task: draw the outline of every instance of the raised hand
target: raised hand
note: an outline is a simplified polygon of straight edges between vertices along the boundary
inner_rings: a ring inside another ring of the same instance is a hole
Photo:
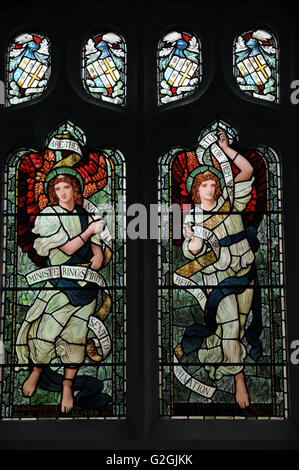
[[[222,150],[226,149],[229,147],[229,143],[228,138],[226,132],[222,129],[218,128],[216,134],[218,138],[218,144]]]
[[[187,238],[191,238],[194,234],[193,230],[190,224],[190,223],[188,224],[183,224],[183,225],[185,232],[185,237]]]

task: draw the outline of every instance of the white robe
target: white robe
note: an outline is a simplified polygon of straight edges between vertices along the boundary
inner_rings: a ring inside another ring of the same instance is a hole
[[[198,356],[201,363],[216,363],[205,367],[212,379],[219,379],[224,375],[237,374],[242,371],[246,350],[241,341],[244,335],[244,330],[248,314],[250,310],[253,296],[253,288],[249,288],[239,295],[232,294],[225,297],[221,300],[217,308],[216,321],[218,326],[215,334],[208,337],[198,352]],[[216,286],[226,278],[243,276],[250,270],[255,258],[246,238],[228,246],[222,246],[217,261],[201,271],[204,285],[208,294],[213,290],[209,286]],[[229,215],[216,227],[212,231],[219,241],[230,235],[234,235],[244,231],[244,227],[241,213],[246,207],[251,198],[253,179],[235,183],[233,206]],[[202,250],[196,256],[188,248],[190,239],[186,238],[183,244],[183,252],[185,257],[192,260],[204,254],[207,250],[207,244],[203,243]],[[218,204],[211,214],[199,215],[200,223],[216,214],[219,209]],[[199,220],[194,219],[194,209],[186,217],[185,222],[193,221],[195,225]],[[215,365],[222,362],[220,366]]]
[[[28,311],[18,333],[16,345],[16,350],[19,364],[27,364],[30,358],[34,364],[48,364],[53,358],[58,358],[64,363],[72,363],[79,364],[84,360],[86,339],[88,330],[87,326],[89,318],[94,312],[96,305],[96,299],[85,305],[74,306],[70,304],[69,300],[65,293],[54,288],[51,283],[47,281],[46,286],[52,290],[41,290],[34,303]],[[51,265],[62,265],[71,257],[63,252],[60,247],[73,238],[79,235],[82,231],[79,215],[75,209],[69,216],[64,215],[59,218],[59,214],[68,214],[67,210],[58,205],[45,208],[36,219],[33,231],[38,237],[34,243],[34,247],[39,255],[48,256]],[[92,243],[102,245],[99,239],[95,234],[91,239]],[[86,285],[85,281],[78,281],[81,286]],[[93,219],[89,217],[89,223]]]

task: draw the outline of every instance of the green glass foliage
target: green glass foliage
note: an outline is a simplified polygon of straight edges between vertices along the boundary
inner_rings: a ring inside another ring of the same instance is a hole
[[[1,301],[2,323],[2,335],[4,344],[3,371],[1,383],[2,418],[58,418],[66,415],[60,410],[62,383],[65,368],[70,365],[57,352],[44,369],[37,387],[31,398],[24,396],[23,385],[31,370],[27,363],[20,363],[20,345],[19,334],[35,307],[37,312],[44,303],[55,320],[62,308],[68,309],[70,305],[63,307],[58,299],[63,295],[69,295],[66,287],[57,288],[46,279],[36,282],[38,272],[47,273],[50,265],[45,264],[44,255],[39,258],[32,229],[37,226],[36,220],[40,216],[40,226],[46,219],[43,210],[49,207],[49,194],[45,188],[44,183],[54,169],[67,168],[72,175],[80,174],[84,185],[82,203],[86,211],[86,223],[91,224],[93,220],[104,218],[106,223],[101,244],[104,259],[100,271],[90,269],[91,265],[77,264],[88,275],[93,275],[99,284],[93,284],[96,293],[93,310],[88,319],[84,358],[78,365],[78,371],[73,385],[75,404],[68,416],[73,418],[82,417],[108,418],[125,416],[126,310],[125,288],[126,284],[126,248],[123,234],[125,225],[125,175],[124,158],[117,149],[107,149],[89,154],[85,147],[86,139],[83,131],[68,120],[49,133],[46,142],[46,149],[41,153],[32,149],[21,149],[9,157],[5,174],[5,191],[2,211],[4,226],[4,238],[2,279],[3,293]],[[59,222],[64,228],[75,221],[76,213],[60,214]],[[82,398],[86,385],[98,401],[88,402]],[[77,307],[69,300],[75,311],[70,318],[81,318],[85,307]],[[76,344],[74,327],[69,332],[69,344]],[[48,217],[50,231],[52,223],[57,223],[57,216],[52,213]],[[31,326],[30,334],[34,341],[41,336],[38,330],[35,337]],[[118,203],[123,209],[122,214],[116,217]],[[30,173],[32,187],[24,184],[29,178],[26,172]],[[50,385],[45,382],[47,375],[55,381]],[[68,267],[60,263],[60,273]],[[88,345],[94,343],[94,349],[90,352]],[[55,274],[54,279],[60,279],[61,274]],[[52,236],[46,232],[47,241]],[[68,173],[61,170],[61,177]],[[47,316],[44,312],[38,319]],[[51,295],[58,300],[52,302]],[[75,276],[74,271],[67,271]],[[41,294],[45,300],[41,301]]]

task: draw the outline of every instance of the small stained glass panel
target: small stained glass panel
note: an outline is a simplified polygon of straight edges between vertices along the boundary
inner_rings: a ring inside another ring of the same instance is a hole
[[[126,50],[126,44],[124,40],[120,35],[113,32],[105,32],[89,38],[84,44],[83,51],[82,78],[84,87],[89,94],[95,98],[104,102],[119,105],[126,105],[126,63],[127,59]]]
[[[253,29],[239,35],[235,40],[233,51],[233,74],[240,89],[246,94],[258,99],[278,103],[279,101],[279,52],[276,39],[273,33],[264,29]]]
[[[163,105],[183,99],[191,95],[197,90],[202,74],[201,49],[200,39],[194,33],[188,33],[184,31],[176,30],[168,33],[159,41],[158,48],[157,64],[158,68],[158,104]]]
[[[7,53],[7,65],[6,94],[6,107],[26,102],[39,97],[44,93],[47,88],[51,72],[51,63],[50,44],[48,39],[44,35],[29,33],[24,33],[17,36],[9,45]]]

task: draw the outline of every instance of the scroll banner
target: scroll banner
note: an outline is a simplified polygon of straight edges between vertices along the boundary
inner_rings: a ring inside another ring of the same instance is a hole
[[[219,139],[213,130],[205,136],[199,143],[199,145],[196,151],[196,155],[200,165],[204,165],[203,158],[204,153],[210,146],[213,155],[219,164],[225,181],[225,188],[223,196],[219,197],[217,205],[220,213],[228,197],[231,207],[233,203],[234,191],[234,180],[231,165],[227,157],[220,147],[216,143]],[[220,253],[220,246],[219,241],[215,234],[210,230],[200,225],[194,225],[193,228],[194,235],[208,242],[217,259],[219,259]],[[200,288],[193,288],[188,290],[197,300],[202,308],[205,309],[206,296]],[[174,282],[176,285],[189,286],[196,286],[197,284],[187,278],[180,275],[181,274],[174,273]],[[187,214],[184,221],[188,222],[188,216]],[[215,224],[217,224],[219,219],[215,220]],[[205,223],[203,220],[203,226]],[[210,228],[213,229],[212,225]]]
[[[201,288],[197,287],[197,284],[193,281],[176,273],[174,273],[174,283],[179,286],[187,287],[187,289],[186,290],[194,296],[203,310],[205,309],[205,307],[207,299],[205,294]]]
[[[211,151],[213,155],[216,159],[220,166],[225,181],[226,189],[223,199],[225,200],[228,196],[232,206],[233,201],[234,183],[233,175],[230,163],[227,157],[220,147],[215,143],[218,142],[218,138],[214,131],[212,131],[205,136],[199,143],[199,145],[196,151],[196,155],[198,159],[200,165],[204,165],[203,159],[203,155],[206,150],[211,146]]]
[[[52,279],[59,279],[63,278],[94,283],[101,287],[105,287],[106,286],[104,278],[100,274],[93,270],[89,268],[81,266],[61,265],[56,266],[52,266],[44,268],[31,272],[26,275],[26,280],[30,286],[40,282],[46,281]]]
[[[53,137],[50,142],[48,146],[49,149],[56,150],[67,150],[72,151],[82,156],[82,153],[78,143],[73,140],[67,139],[58,139],[54,137]]]
[[[92,216],[94,220],[99,220],[103,218],[103,215],[101,210],[94,204],[89,200],[87,199],[83,199],[83,208]],[[103,231],[97,234],[97,235],[101,241],[102,240],[107,246],[111,248],[112,244],[112,238],[111,234],[107,225],[106,225]]]
[[[60,278],[91,282],[95,283],[101,287],[105,287],[105,280],[100,274],[86,267],[65,265],[61,265],[57,266],[52,266],[47,268],[43,268],[29,273],[26,277],[28,284],[31,285],[47,280]],[[98,342],[95,346],[101,346],[103,359],[107,356],[111,349],[111,340],[108,332],[105,326],[101,320],[95,317],[90,316],[88,326],[96,336]]]
[[[93,316],[90,316],[88,326],[93,332],[96,336],[98,343],[96,346],[101,346],[102,352],[102,360],[106,358],[109,353],[111,349],[111,341],[110,336],[105,326],[101,320]]]
[[[213,155],[217,161],[221,169],[225,183],[225,187],[223,190],[223,195],[219,197],[217,204],[218,211],[225,209],[229,210],[233,206],[234,190],[234,180],[231,165],[227,157],[220,147],[215,143],[219,140],[214,132],[209,132],[200,142],[196,151],[196,155],[200,165],[204,165],[203,158],[204,152],[210,147]],[[185,369],[180,365],[174,365],[174,373],[177,379],[185,386],[196,393],[207,398],[212,398],[216,388],[202,383],[187,373]],[[213,232],[213,225],[217,226],[219,222],[218,218],[209,217],[212,219],[212,224],[209,224],[212,231],[203,226],[197,224],[193,225],[192,229],[195,236],[200,238],[208,242],[217,260],[219,259],[221,247],[218,239]],[[192,280],[175,272],[173,279],[175,285],[186,287],[188,292],[192,294],[196,299],[203,311],[205,309],[207,298],[202,289]],[[173,360],[176,364],[180,364],[174,354]],[[227,209],[225,205],[229,200],[229,206]],[[185,222],[188,223],[188,215],[186,215]],[[202,225],[206,225],[202,219]],[[221,217],[225,218],[226,214]]]
[[[212,398],[212,397],[216,390],[216,387],[212,387],[202,383],[189,374],[185,370],[179,363],[176,357],[177,356],[173,356],[174,363],[179,365],[174,365],[174,373],[179,382],[186,387],[192,391],[198,394],[207,398]]]

